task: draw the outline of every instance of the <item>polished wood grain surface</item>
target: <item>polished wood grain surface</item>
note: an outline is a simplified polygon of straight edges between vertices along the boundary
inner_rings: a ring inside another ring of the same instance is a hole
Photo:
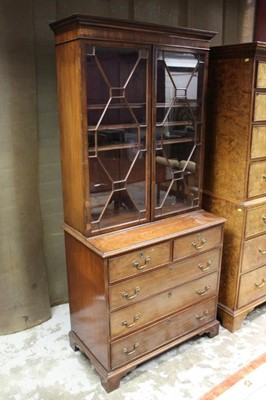
[[[177,309],[181,309],[209,297],[215,296],[217,291],[218,279],[219,276],[217,272],[213,273],[173,289],[169,290],[138,303],[132,305],[118,311],[113,312],[110,316],[111,334],[112,338],[129,333],[168,314],[175,312]]]
[[[240,283],[239,297],[238,306],[240,307],[248,304],[257,299],[261,297],[265,297],[266,293],[266,265],[257,269],[241,276]]]
[[[112,342],[111,347],[111,362],[113,368],[124,364],[160,346],[169,342],[174,339],[179,337],[211,321],[215,318],[216,306],[216,301],[214,297],[198,304],[182,312],[170,316],[157,323],[154,324],[135,333],[128,335],[124,338]]]
[[[187,259],[183,261],[172,263],[169,265],[158,269],[149,273],[141,274],[134,278],[110,286],[109,290],[110,302],[110,309],[113,310],[120,307],[127,306],[144,299],[156,293],[172,287],[200,277],[217,270],[220,265],[220,249],[214,249],[201,254],[195,257]]]
[[[66,233],[65,237],[68,283],[71,324],[71,328],[78,336],[105,368],[109,369],[108,344],[109,331],[108,314],[105,284],[105,269],[102,260],[94,253],[88,250],[85,246],[70,235]]]
[[[81,64],[81,50],[79,42],[76,41],[56,48],[58,95],[60,114],[60,138],[63,192],[64,216],[65,222],[86,235],[86,214],[85,203],[87,186],[86,177],[84,173],[85,164],[89,161],[84,156],[82,149],[87,147],[84,143],[86,140],[86,130],[84,131],[82,112],[83,107],[82,103]],[[65,68],[70,63],[72,68]]]
[[[142,247],[157,242],[159,238],[162,241],[183,236],[189,233],[196,233],[201,230],[218,225],[225,222],[224,217],[218,217],[201,209],[200,211],[183,214],[179,216],[168,218],[155,222],[134,228],[117,232],[113,232],[112,234],[100,235],[96,237],[91,237],[86,240],[87,244],[93,248],[100,254],[105,257],[130,250],[135,248],[142,244]]]
[[[143,247],[137,251],[134,251],[121,256],[111,258],[109,262],[109,281],[114,282],[120,280],[124,278],[133,276],[138,275],[142,272],[149,271],[154,268],[169,263],[171,255],[170,250],[170,242],[168,241],[157,245],[143,248]]]
[[[245,241],[243,247],[243,255],[241,267],[241,272],[246,272],[259,266],[266,264],[266,234],[253,238]]]
[[[265,262],[262,252],[265,247],[266,217],[266,149],[265,145],[266,123],[266,82],[265,78],[266,52],[266,43],[257,42],[243,44],[214,47],[210,51],[209,70],[209,83],[207,116],[206,153],[203,207],[208,210],[227,219],[225,227],[218,312],[223,325],[231,331],[239,330],[246,315],[257,305],[266,300],[263,294],[258,297],[254,287],[248,284],[249,280]]]

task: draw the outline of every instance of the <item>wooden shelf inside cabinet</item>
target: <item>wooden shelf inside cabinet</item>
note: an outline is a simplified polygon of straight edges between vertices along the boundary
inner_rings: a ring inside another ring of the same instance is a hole
[[[70,343],[74,350],[81,349],[91,360],[99,374],[103,385],[108,392],[116,389],[124,375],[139,364],[196,335],[207,333],[211,337],[218,335],[219,325],[216,317],[224,220],[202,210],[203,150],[205,122],[204,110],[209,46],[213,32],[171,27],[78,15],[50,24],[55,34],[60,122],[62,175],[64,202],[64,227],[71,325]]]

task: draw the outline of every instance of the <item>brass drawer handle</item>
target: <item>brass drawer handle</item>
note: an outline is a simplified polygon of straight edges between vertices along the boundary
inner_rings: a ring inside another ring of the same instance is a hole
[[[262,283],[256,282],[255,285],[257,288],[261,288],[265,285],[266,281],[266,278],[263,278],[261,282]]]
[[[200,263],[198,264],[198,268],[202,270],[200,271],[207,271],[209,269],[213,262],[213,260],[209,259],[205,267],[202,263]]]
[[[266,174],[265,172],[262,176],[263,180],[266,181]]]
[[[207,293],[210,288],[210,287],[208,284],[203,291],[199,289],[196,290],[196,293],[201,296],[206,295],[204,294],[208,294]]]
[[[133,321],[135,322],[129,323],[127,321],[123,321],[122,324],[124,326],[128,328],[129,328],[133,327],[140,318],[140,315],[135,315]]]
[[[137,286],[134,290],[134,294],[133,294],[129,296],[129,295],[127,291],[125,291],[121,293],[122,297],[127,298],[129,300],[134,299],[137,295],[138,292],[140,292],[140,287]]]
[[[133,354],[135,353],[137,348],[139,345],[139,343],[135,343],[132,350],[128,350],[128,349],[126,346],[123,350],[123,353],[129,355]]]
[[[198,315],[197,313],[196,318],[200,321],[204,320],[207,316],[208,314],[208,310],[205,310],[202,315]]]
[[[263,255],[266,255],[266,250],[261,250],[263,249],[259,248],[259,252]]]
[[[195,241],[192,242],[192,246],[197,250],[201,249],[201,247],[202,249],[207,240],[206,238],[201,238],[200,234],[198,234],[197,237],[200,243],[196,243]]]
[[[266,223],[266,215],[263,215],[262,218],[263,222]]]
[[[139,270],[141,270],[147,267],[148,263],[150,262],[151,258],[150,256],[147,256],[144,261],[144,264],[143,265],[139,265],[139,262],[135,260],[134,262],[133,260],[132,266]]]

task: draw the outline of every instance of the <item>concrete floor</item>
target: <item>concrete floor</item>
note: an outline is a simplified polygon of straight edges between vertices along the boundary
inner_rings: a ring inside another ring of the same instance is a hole
[[[0,400],[137,400],[145,398],[145,400],[195,400],[236,371],[266,351],[266,304],[259,307],[249,314],[239,331],[232,333],[221,327],[219,335],[211,339],[206,336],[194,338],[155,358],[138,367],[122,379],[118,390],[107,394],[101,386],[99,378],[95,370],[86,357],[79,352],[75,352],[69,347],[68,334],[70,328],[68,304],[52,307],[52,318],[48,321],[29,330],[10,335],[0,336]]]

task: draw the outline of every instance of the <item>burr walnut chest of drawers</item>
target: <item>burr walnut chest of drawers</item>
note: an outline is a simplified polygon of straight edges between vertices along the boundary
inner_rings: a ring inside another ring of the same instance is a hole
[[[203,150],[205,123],[205,94],[207,75],[209,43],[214,34],[211,32],[76,15],[51,24],[55,35],[60,125],[65,241],[71,323],[70,339],[73,348],[78,348],[85,352],[95,366],[108,392],[118,387],[121,377],[137,365],[183,341],[196,335],[206,333],[214,337],[218,332],[219,324],[216,318],[224,219],[202,211]]]
[[[250,311],[266,300],[266,43],[250,43],[212,48],[210,56],[209,73],[208,107],[204,188],[205,192],[203,204],[205,208],[227,218],[218,311],[224,326],[232,332],[240,328],[243,320]]]

